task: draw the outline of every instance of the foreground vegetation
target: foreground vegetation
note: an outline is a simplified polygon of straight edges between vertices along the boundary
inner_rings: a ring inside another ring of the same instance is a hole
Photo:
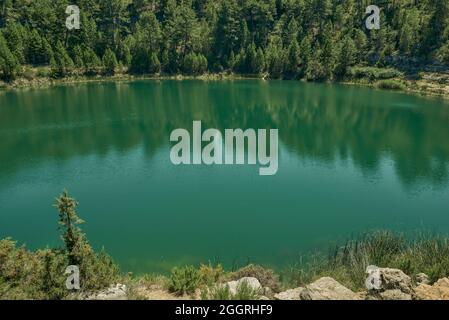
[[[87,294],[106,288],[117,283],[126,283],[130,289],[128,297],[137,299],[146,297],[135,288],[148,287],[157,284],[175,296],[195,295],[202,299],[257,299],[260,294],[244,283],[238,286],[236,292],[232,293],[227,286],[222,286],[224,282],[249,277],[257,278],[264,288],[268,288],[273,292],[279,292],[283,289],[302,286],[324,276],[333,278],[354,290],[363,290],[365,286],[366,267],[372,265],[401,269],[413,278],[419,273],[426,273],[432,283],[449,275],[449,240],[447,236],[424,234],[408,239],[402,234],[385,231],[377,231],[364,234],[331,250],[327,256],[320,254],[310,256],[279,274],[270,269],[255,265],[249,265],[235,271],[226,271],[219,265],[186,266],[173,269],[170,275],[146,275],[135,277],[129,274],[122,274],[109,256],[105,252],[95,253],[79,226],[83,222],[76,213],[77,202],[64,191],[57,199],[55,206],[58,210],[61,236],[64,245],[60,248],[39,250],[32,252],[23,247],[17,247],[16,242],[10,239],[0,240],[0,299],[73,299],[86,297]],[[65,288],[67,275],[63,274],[68,265],[76,265],[80,267],[81,281],[81,291],[75,294]]]
[[[351,81],[364,73],[360,68],[387,68],[388,78],[399,76],[393,67],[413,77],[430,65],[436,65],[435,70],[445,70],[449,61],[449,3],[445,0],[396,1],[389,3],[382,1],[332,0],[225,0],[221,1],[203,0],[91,0],[57,1],[3,0],[0,5],[0,77],[9,83],[17,78],[60,78],[102,75],[110,76],[116,73],[170,75],[176,74],[195,75],[224,72],[275,78],[318,80],[342,80]],[[366,6],[377,4],[381,9],[381,30],[366,30],[364,24]],[[77,4],[81,10],[81,29],[69,31],[65,26],[67,4]],[[404,86],[396,80],[379,82],[378,87],[400,89]],[[49,68],[39,68],[35,75],[32,68],[45,66]],[[369,80],[376,72],[371,72],[365,75]]]

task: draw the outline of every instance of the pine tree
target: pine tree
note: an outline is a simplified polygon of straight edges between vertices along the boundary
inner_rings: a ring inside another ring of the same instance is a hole
[[[104,68],[105,70],[105,74],[110,75],[114,75],[118,64],[117,61],[115,53],[110,49],[108,47],[105,52],[102,59]]]
[[[16,57],[21,65],[25,63],[25,44],[26,38],[25,40],[26,32],[23,26],[17,23],[9,23],[3,31],[4,36],[11,51]]]
[[[260,48],[258,48],[256,54],[255,59],[252,63],[252,71],[256,74],[261,74],[265,69],[265,57],[262,49]]]
[[[94,75],[98,73],[101,65],[101,62],[97,55],[91,48],[87,48],[83,53],[83,60],[85,67],[86,71],[85,69],[86,74],[90,75]]]
[[[356,61],[357,54],[357,50],[353,40],[349,36],[345,36],[338,49],[337,56],[337,61],[335,73],[337,77],[342,77],[346,75],[348,67],[354,65]]]
[[[132,58],[131,51],[129,47],[126,43],[122,42],[124,43],[119,44],[117,50],[117,57],[119,61],[123,66],[127,67],[130,65]]]
[[[161,69],[161,64],[159,59],[156,53],[154,52],[153,51],[150,55],[148,70],[149,73],[152,74],[156,74],[160,73]]]
[[[4,80],[9,82],[15,79],[18,74],[20,70],[20,66],[19,61],[15,55],[11,51],[8,47],[6,41],[0,33],[0,66],[1,76]]]
[[[299,45],[296,39],[293,39],[288,49],[287,61],[285,71],[289,77],[293,78],[296,77],[299,71],[299,66],[301,62],[301,59],[299,49]]]
[[[59,222],[61,233],[61,238],[64,242],[69,264],[79,266],[82,262],[86,250],[90,251],[85,235],[83,234],[78,226],[85,222],[78,217],[76,210],[78,203],[68,195],[67,191],[64,191],[56,200],[55,206],[59,212]]]
[[[83,55],[83,51],[79,45],[76,45],[72,50],[72,59],[74,63],[74,66],[79,69],[84,68]]]
[[[63,77],[71,73],[74,67],[73,61],[68,54],[62,43],[59,40],[55,46],[54,55],[51,61],[51,65],[52,73],[53,77]]]
[[[301,63],[301,75],[304,76],[306,72],[306,71],[309,67],[310,59],[311,61],[313,53],[312,48],[312,39],[310,35],[308,35],[302,39],[299,50],[299,52]]]

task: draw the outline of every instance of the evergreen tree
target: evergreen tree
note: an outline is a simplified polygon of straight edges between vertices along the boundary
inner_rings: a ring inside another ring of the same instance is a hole
[[[21,25],[17,23],[9,23],[3,31],[4,36],[7,42],[8,47],[11,48],[12,52],[21,64],[25,64],[25,49],[26,33],[25,28]]]
[[[18,74],[20,70],[20,66],[19,61],[15,55],[11,51],[8,47],[6,41],[0,33],[0,70],[2,79],[9,82],[15,79]]]
[[[105,73],[108,75],[114,75],[118,64],[117,61],[115,53],[110,49],[108,47],[105,52],[103,56],[103,64],[105,69]]]
[[[313,53],[312,48],[312,39],[310,35],[308,35],[302,39],[299,50],[299,52],[301,64],[301,75],[305,75],[306,71],[309,67],[310,59],[311,61]]]
[[[55,77],[63,77],[70,74],[74,67],[73,61],[68,54],[62,43],[63,42],[58,41],[55,47],[54,54],[53,59],[52,57],[51,63],[52,75]]]
[[[78,45],[74,47],[72,51],[72,59],[74,63],[74,66],[79,69],[84,67],[83,56],[83,51],[79,45]]]
[[[150,58],[149,62],[148,71],[150,74],[156,74],[160,73],[161,69],[161,64],[159,59],[156,53],[154,52],[150,54]]]
[[[356,61],[357,55],[357,50],[353,40],[349,36],[345,36],[338,49],[337,58],[337,62],[335,74],[339,77],[342,77],[346,75],[348,67],[354,65]]]
[[[56,200],[55,206],[59,212],[59,222],[61,233],[61,238],[65,245],[65,250],[67,253],[69,265],[74,265],[78,266],[82,263],[86,251],[91,252],[84,234],[83,234],[78,226],[79,225],[85,222],[79,218],[76,212],[76,208],[78,204],[74,199],[69,197],[67,191],[64,191]]]
[[[98,73],[101,65],[101,61],[97,55],[91,48],[88,48],[84,50],[83,55],[83,60],[86,74],[90,75],[94,75]]]
[[[293,78],[296,77],[299,72],[299,68],[301,61],[301,59],[299,49],[299,45],[296,39],[294,38],[290,45],[288,49],[288,52],[286,66],[285,71],[288,76]]]

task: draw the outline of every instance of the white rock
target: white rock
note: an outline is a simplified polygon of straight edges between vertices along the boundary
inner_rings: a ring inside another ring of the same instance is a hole
[[[338,282],[332,278],[328,277],[323,277],[312,283],[308,285],[300,292],[300,296],[301,300],[359,300],[359,296],[355,293],[349,289],[345,287]]]
[[[422,273],[420,273],[416,275],[416,279],[417,285],[426,284],[427,286],[430,282],[429,278],[426,274]]]
[[[301,300],[300,293],[305,289],[302,287],[297,287],[299,288],[291,289],[287,290],[274,295],[274,298],[277,300]]]
[[[232,296],[236,294],[238,289],[242,284],[242,283],[246,283],[250,288],[257,292],[262,292],[263,289],[261,284],[260,283],[257,278],[251,277],[245,277],[235,281],[231,281],[226,283]]]
[[[86,298],[89,300],[125,300],[126,298],[127,293],[127,289],[126,285],[118,284],[117,284],[110,287],[95,294],[91,295]]]
[[[380,281],[380,285],[379,289],[374,291],[382,291],[393,290],[397,289],[406,294],[413,294],[412,279],[402,271],[398,269],[386,268],[378,268],[377,272],[379,273]]]

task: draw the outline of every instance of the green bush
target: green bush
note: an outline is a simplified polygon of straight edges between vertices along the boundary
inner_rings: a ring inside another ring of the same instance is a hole
[[[68,265],[77,265],[81,271],[80,283],[82,291],[103,289],[118,280],[118,269],[109,256],[103,252],[98,253],[94,252],[78,225],[83,221],[77,216],[76,209],[77,203],[64,192],[57,200],[62,237],[65,247],[61,249],[48,249],[32,252],[23,247],[17,247],[16,242],[10,239],[0,240],[0,299],[65,299],[70,292],[65,287],[66,278],[65,271]]]
[[[389,79],[385,80],[381,80],[376,83],[376,85],[377,87],[382,89],[399,90],[404,90],[406,89],[406,85],[403,82],[395,80]]]
[[[201,284],[205,285],[210,286],[220,281],[224,276],[224,271],[221,265],[219,264],[216,266],[200,264],[199,272]]]
[[[403,73],[395,69],[391,68],[364,67],[353,67],[349,69],[348,75],[352,79],[367,79],[370,81],[389,79],[395,78],[403,76]]]
[[[179,295],[186,294],[190,294],[194,292],[198,288],[200,284],[200,274],[198,270],[192,266],[186,266],[179,268],[173,268],[169,279],[169,284],[168,289],[172,292]]]

